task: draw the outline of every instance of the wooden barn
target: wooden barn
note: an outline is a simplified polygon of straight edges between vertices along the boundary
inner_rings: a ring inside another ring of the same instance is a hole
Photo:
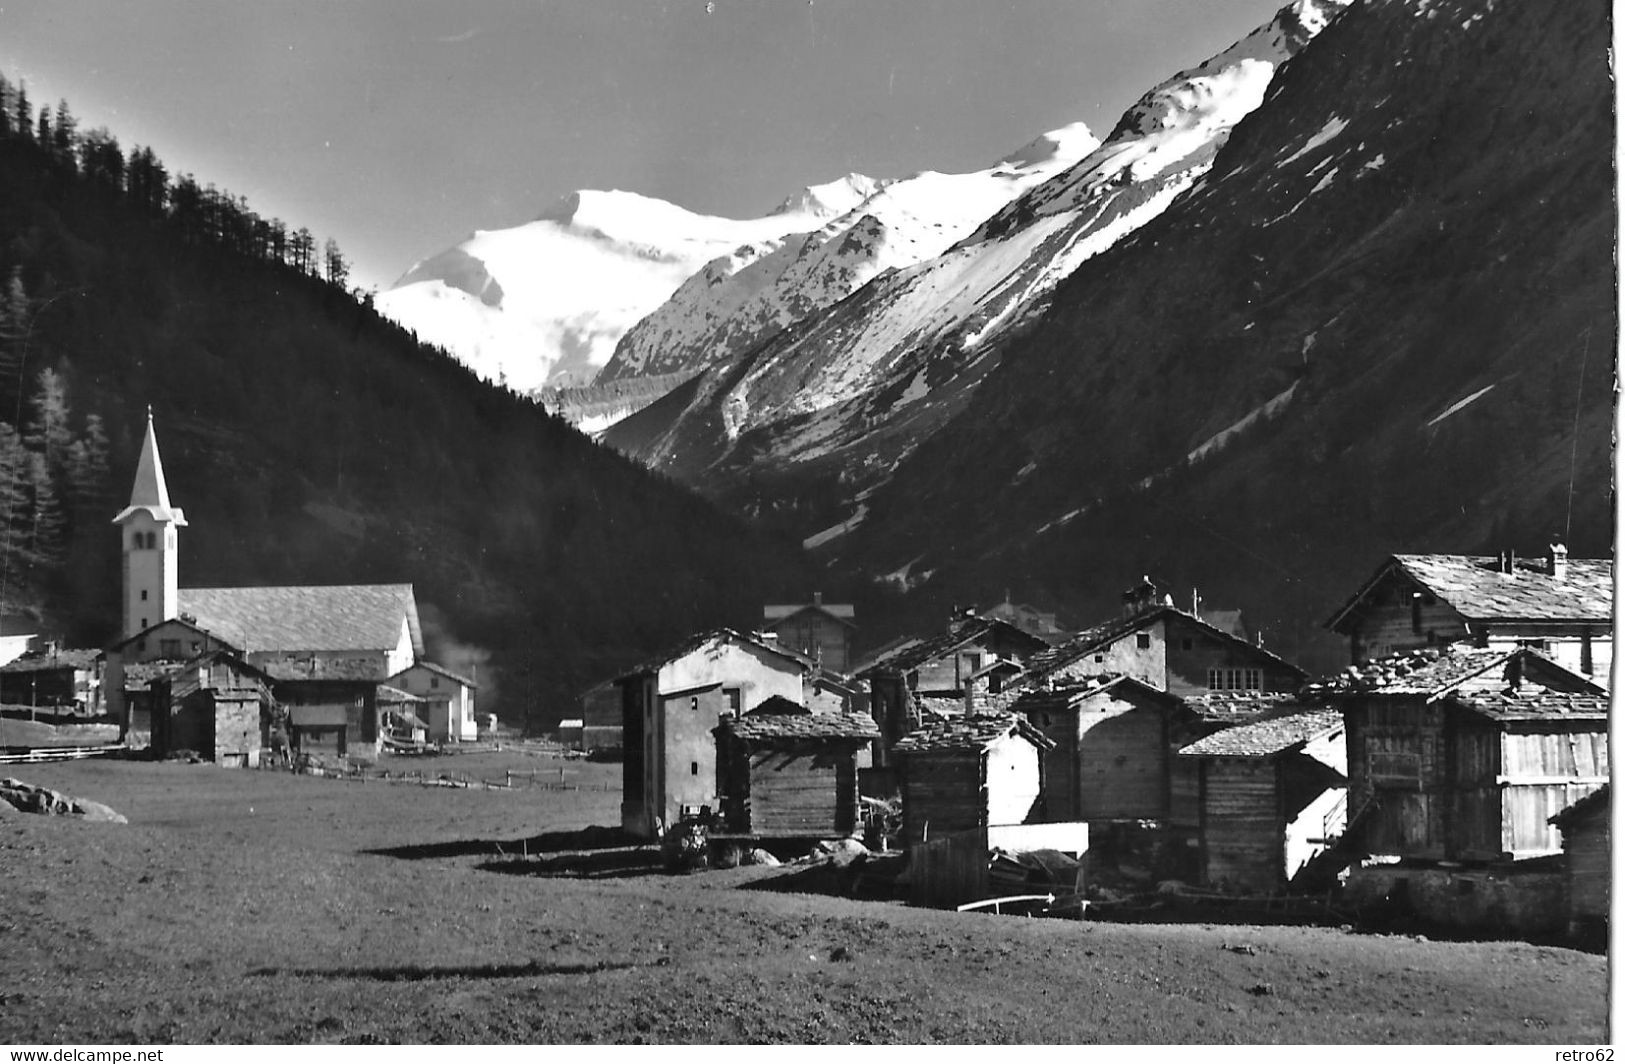
[[[838,838],[858,833],[858,757],[880,733],[868,715],[815,713],[782,699],[772,699],[757,710],[736,718],[726,718],[715,728],[717,793],[727,832],[761,838]]]
[[[938,722],[908,734],[896,746],[903,806],[904,838],[910,845],[933,836],[995,826],[1024,824],[1044,820],[1044,756],[1055,743],[1017,714],[965,716]]]
[[[53,645],[38,651],[26,653],[0,666],[0,703],[13,706],[48,707],[66,712],[91,713],[99,707],[102,672],[102,652],[95,649],[60,649]]]
[[[1177,756],[1177,751],[1200,739],[1219,732],[1287,712],[1298,701],[1295,693],[1255,691],[1208,692],[1185,697],[1180,701],[1186,712],[1177,718],[1173,739],[1176,752],[1171,764],[1168,824],[1196,845],[1201,821],[1200,784],[1200,761]]]
[[[1551,818],[1551,823],[1562,833],[1566,866],[1568,923],[1570,936],[1599,944],[1606,944],[1609,922],[1611,887],[1611,786],[1606,784]]]
[[[1197,836],[1201,879],[1206,884],[1239,892],[1273,893],[1287,886],[1309,862],[1343,833],[1346,810],[1347,761],[1342,713],[1336,708],[1293,706],[1275,716],[1218,731],[1180,750],[1180,759],[1197,768],[1199,820]]]
[[[856,629],[854,605],[825,603],[821,593],[815,592],[809,603],[766,605],[763,612],[763,629],[774,634],[781,645],[801,653],[823,668],[844,674],[851,666],[851,648],[853,635]]]
[[[1467,641],[1495,649],[1535,648],[1570,670],[1589,677],[1607,677],[1612,658],[1613,559],[1569,559],[1564,545],[1554,539],[1540,558],[1519,558],[1510,549],[1495,557],[1435,554],[1390,556],[1325,626],[1348,640],[1351,661],[1357,664],[1410,649]]]
[[[1343,709],[1349,755],[1349,821],[1368,853],[1418,860],[1495,861],[1557,853],[1562,840],[1549,818],[1608,781],[1608,698],[1599,687],[1534,651],[1457,646],[1415,651],[1355,667],[1328,683],[1313,685]]]
[[[333,757],[377,757],[383,738],[378,699],[379,679],[377,662],[369,658],[347,659],[301,658],[268,661],[263,667],[274,683],[273,696],[287,709],[290,738],[295,752]]]
[[[1011,707],[1054,744],[1044,755],[1046,814],[1052,820],[1110,821],[1115,820],[1164,820],[1169,814],[1171,754],[1182,717],[1189,715],[1179,699],[1131,677],[1106,675],[1024,693]]]

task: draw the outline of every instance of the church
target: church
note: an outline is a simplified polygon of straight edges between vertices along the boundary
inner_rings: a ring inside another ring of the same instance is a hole
[[[423,662],[424,644],[411,584],[182,588],[179,579],[179,530],[188,526],[183,510],[171,504],[150,411],[129,503],[116,517],[122,552],[122,638],[106,651],[104,680],[108,713],[121,722],[127,744],[165,755],[183,735],[191,751],[220,764],[256,765],[277,720],[295,749],[344,757],[377,755],[382,740],[377,685]],[[467,700],[464,720],[449,721],[443,739],[474,739],[472,699]]]

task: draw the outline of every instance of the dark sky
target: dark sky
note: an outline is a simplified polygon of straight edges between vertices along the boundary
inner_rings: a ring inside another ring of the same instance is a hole
[[[1205,59],[1269,18],[1282,0],[711,0],[482,0],[454,3],[397,0],[0,0],[0,71],[27,82],[35,106],[65,97],[85,128],[106,125],[125,146],[150,143],[169,166],[248,197],[251,208],[337,239],[356,265],[355,281],[381,285],[474,230],[519,224],[575,188],[621,188],[661,197],[698,211],[740,217],[763,214],[795,189],[855,170],[878,177],[985,167],[1042,132],[1081,119],[1103,137],[1128,103],[1161,79]]]

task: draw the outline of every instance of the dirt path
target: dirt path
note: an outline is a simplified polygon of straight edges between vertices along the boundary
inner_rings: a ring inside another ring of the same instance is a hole
[[[8,975],[0,994],[0,1042],[565,1042],[614,1041],[927,1042],[1595,1042],[1604,1038],[1607,982],[1604,957],[1513,943],[1454,944],[1296,928],[1114,925],[948,914],[877,903],[741,889],[770,870],[589,879],[493,874],[478,867],[550,832],[614,822],[617,794],[601,791],[467,791],[301,778],[200,766],[83,763],[31,767],[27,780],[107,803],[130,817],[127,827],[17,816],[0,819],[0,949]]]

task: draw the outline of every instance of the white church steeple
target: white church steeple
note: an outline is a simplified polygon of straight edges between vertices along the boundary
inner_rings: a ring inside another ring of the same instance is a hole
[[[147,427],[129,503],[112,521],[120,527],[123,562],[123,635],[127,638],[161,621],[178,616],[177,528],[186,526],[183,510],[170,504],[149,405]]]

